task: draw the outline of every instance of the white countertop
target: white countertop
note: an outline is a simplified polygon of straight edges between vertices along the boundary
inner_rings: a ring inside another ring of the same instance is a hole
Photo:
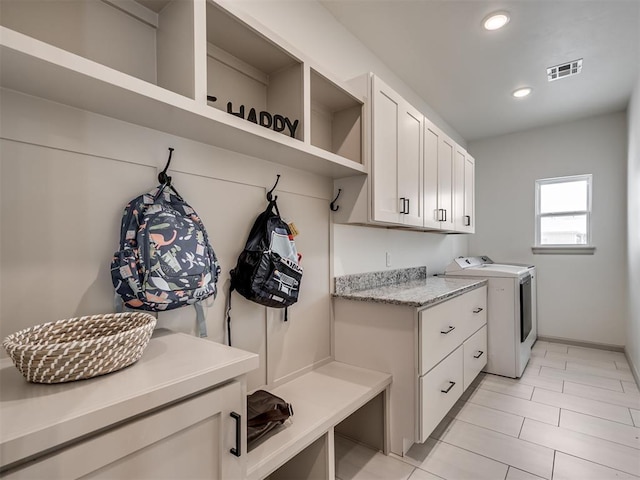
[[[487,279],[477,279],[442,277],[427,277],[422,279],[371,288],[333,295],[334,297],[352,300],[366,301],[409,306],[414,307],[428,307],[487,284]]]
[[[36,384],[27,382],[9,359],[0,360],[0,468],[149,410],[217,385],[244,374],[258,367],[259,360],[257,355],[210,341],[159,328],[154,334],[140,361],[120,371],[90,379],[60,384]]]

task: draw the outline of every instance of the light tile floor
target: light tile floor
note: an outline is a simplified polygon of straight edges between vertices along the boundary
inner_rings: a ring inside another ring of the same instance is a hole
[[[482,373],[424,444],[415,444],[404,457],[393,455],[387,456],[342,437],[336,437],[336,476],[341,480],[484,480],[587,480],[640,479],[640,393],[623,353],[539,341],[533,346],[532,357],[521,379],[516,380]]]

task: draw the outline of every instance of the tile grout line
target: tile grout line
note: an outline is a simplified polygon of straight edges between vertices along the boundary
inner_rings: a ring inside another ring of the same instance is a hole
[[[565,452],[559,451],[564,455],[569,456],[574,458],[600,466],[604,468],[612,470],[615,472],[620,472],[625,474],[634,477],[634,474],[628,472],[614,467],[597,462],[591,459],[587,459],[576,455]]]
[[[435,440],[465,451],[469,452],[474,454],[491,460],[498,463],[505,465],[508,467],[514,466],[513,467],[539,477],[540,475],[534,473],[524,469],[524,468],[509,464],[494,458],[460,446],[435,437],[428,437]],[[525,439],[516,438],[518,440],[533,446],[544,448],[548,450],[552,450],[551,448]],[[493,430],[487,429],[462,420],[457,420],[455,421],[466,423],[475,427],[479,428],[493,432]],[[505,434],[498,432],[496,432],[512,439],[515,438]]]
[[[577,397],[585,400],[589,400],[597,402],[606,403],[610,405],[624,409],[628,409],[631,416],[632,423],[630,424],[625,423],[607,418],[583,412],[567,407],[559,407],[555,405],[548,404],[533,400],[532,399],[532,403],[554,407],[560,410],[564,409],[571,412],[599,419],[611,422],[616,424],[630,426],[635,426],[635,423],[633,421],[633,417],[630,412],[631,408],[620,405],[610,404],[606,402],[602,402],[598,400],[579,396]],[[525,417],[537,421],[541,423],[548,423],[546,422],[542,422],[533,418]],[[566,394],[562,393],[565,395],[572,395],[570,394]],[[559,393],[558,391],[553,393]]]

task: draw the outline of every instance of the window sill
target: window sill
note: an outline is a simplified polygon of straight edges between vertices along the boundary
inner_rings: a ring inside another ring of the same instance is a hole
[[[570,245],[552,245],[548,246],[532,246],[532,254],[558,254],[565,255],[569,254],[588,255],[593,255],[595,251],[596,247],[594,246]]]

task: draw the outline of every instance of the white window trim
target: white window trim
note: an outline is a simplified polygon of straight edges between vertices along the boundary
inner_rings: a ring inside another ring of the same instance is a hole
[[[594,254],[596,248],[592,243],[592,174],[578,175],[541,179],[536,180],[535,189],[535,233],[534,244],[531,251],[535,254]],[[540,213],[540,186],[558,183],[565,183],[575,181],[584,181],[587,180],[587,209],[578,211],[543,214]],[[540,224],[543,217],[551,217],[578,215],[576,214],[586,214],[588,244],[579,245],[555,244],[546,244],[542,245],[540,242],[541,229]]]

